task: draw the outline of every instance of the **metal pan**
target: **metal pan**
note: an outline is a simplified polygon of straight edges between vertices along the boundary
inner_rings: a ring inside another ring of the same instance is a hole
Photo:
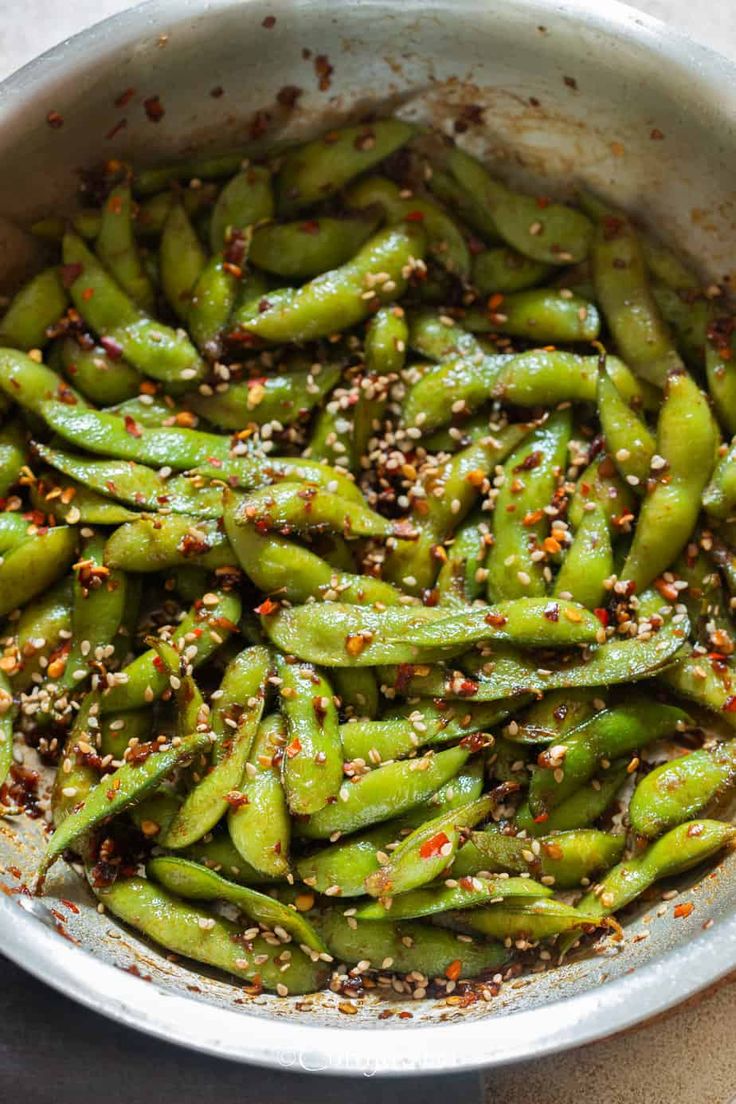
[[[292,139],[366,112],[391,110],[444,127],[510,178],[562,196],[581,179],[637,213],[699,261],[704,274],[723,279],[733,262],[736,164],[736,71],[727,61],[669,31],[666,27],[610,0],[294,0],[153,0],[94,27],[33,62],[0,86],[0,281],[9,284],[35,258],[22,228],[40,214],[69,206],[81,168],[109,155],[156,163],[194,149],[211,151]],[[461,1008],[421,1002],[391,1005],[412,1017],[378,1019],[379,1006],[366,999],[355,1016],[343,1015],[332,993],[306,999],[250,998],[222,977],[207,977],[170,961],[97,911],[72,871],[58,871],[41,901],[18,891],[36,864],[42,839],[39,822],[0,820],[0,949],[35,975],[106,1015],[171,1041],[222,1056],[264,1065],[342,1073],[391,1074],[461,1070],[530,1058],[600,1038],[662,1011],[736,967],[736,856],[688,881],[682,892],[696,904],[689,917],[674,919],[672,903],[648,925],[644,908],[628,922],[625,946],[505,987],[495,999]],[[293,111],[278,104],[276,95],[286,84],[303,90]],[[158,95],[165,114],[156,124],[147,117],[142,101]],[[48,126],[49,111],[63,116],[61,128]]]

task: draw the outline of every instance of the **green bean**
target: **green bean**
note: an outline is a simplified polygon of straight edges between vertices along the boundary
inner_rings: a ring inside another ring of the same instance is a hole
[[[372,896],[384,899],[416,889],[433,881],[451,864],[459,846],[462,830],[472,827],[489,816],[493,810],[495,803],[494,795],[488,794],[472,802],[425,822],[399,843],[379,869],[365,879],[365,890]]]
[[[596,505],[593,510],[586,512],[563,561],[554,583],[553,594],[561,598],[568,598],[590,609],[603,606],[607,594],[605,582],[613,573],[614,567],[613,552],[607,519],[602,509]]]
[[[302,342],[329,335],[357,324],[369,316],[377,306],[400,297],[405,291],[412,262],[421,260],[424,252],[423,232],[415,226],[405,227],[388,228],[371,237],[347,264],[324,274],[297,289],[288,288],[268,294],[265,309],[247,307],[236,312],[235,320],[240,331],[271,343]],[[381,273],[382,280],[374,280]]]
[[[10,489],[17,484],[21,474],[21,470],[28,462],[28,447],[27,438],[22,426],[14,422],[9,422],[0,429],[0,498],[6,497]]]
[[[213,208],[210,226],[210,246],[213,252],[220,250],[227,241],[229,230],[243,230],[251,225],[272,218],[274,211],[274,203],[271,186],[271,174],[265,167],[249,165],[238,174],[232,177],[222,189]]]
[[[189,792],[166,830],[157,840],[163,847],[179,850],[201,838],[216,825],[229,807],[231,795],[237,795],[264,707],[268,679],[271,669],[271,656],[265,647],[253,647],[242,651],[227,667],[220,688],[221,693],[212,712],[212,729],[216,739],[213,749],[214,763],[211,770]]]
[[[0,388],[6,396],[24,409],[35,414],[41,414],[44,404],[50,400],[60,400],[60,404],[71,411],[77,403],[82,411],[87,405],[82,396],[55,372],[41,363],[37,362],[22,352],[9,349],[0,349]]]
[[[82,805],[69,814],[53,834],[39,866],[38,879],[40,887],[49,868],[62,853],[103,821],[133,805],[154,788],[179,764],[195,755],[211,743],[211,735],[207,723],[207,711],[190,675],[181,679],[181,689],[177,691],[178,709],[177,727],[178,743],[170,742],[145,746],[91,791]],[[178,654],[168,646],[166,654],[172,651],[178,665]]]
[[[98,233],[95,242],[95,250],[100,260],[131,300],[144,310],[150,311],[154,304],[154,288],[142,264],[135,241],[132,200],[129,184],[121,184],[111,191],[105,202]]]
[[[637,235],[630,221],[622,213],[604,214],[597,222],[592,251],[594,282],[597,299],[623,359],[636,373],[657,386],[664,387],[668,374],[674,370],[682,370],[683,365],[660,314],[648,283],[645,262]]]
[[[15,659],[17,665],[10,675],[14,693],[25,692],[34,681],[34,675],[47,672],[50,658],[63,640],[69,639],[65,634],[71,634],[72,602],[72,580],[68,576],[61,579],[24,606],[17,624]],[[42,666],[42,660],[46,660],[46,665]]]
[[[646,849],[640,856],[624,861],[610,870],[603,880],[583,897],[578,906],[581,912],[593,917],[610,915],[626,906],[657,880],[681,874],[709,858],[733,841],[736,831],[734,826],[713,820],[692,820],[672,829]]]
[[[100,344],[89,348],[82,348],[73,337],[67,337],[62,340],[59,347],[59,360],[64,372],[90,402],[110,405],[128,400],[138,395],[141,382],[140,373],[120,359],[113,359]]]
[[[733,314],[716,300],[709,305],[706,327],[705,360],[708,388],[719,420],[729,434],[736,434],[736,371],[733,366],[732,359],[736,344],[734,337],[734,331],[736,324]]]
[[[299,824],[299,833],[307,839],[325,839],[337,832],[341,834],[355,831],[400,815],[423,803],[445,783],[454,778],[469,757],[469,751],[458,746],[420,758],[387,764],[354,779],[344,787],[343,796],[335,803],[324,807]]]
[[[286,729],[283,717],[279,713],[269,717],[259,725],[240,789],[243,800],[238,799],[228,812],[227,822],[229,834],[239,856],[260,875],[275,878],[287,876],[289,869],[289,850],[291,827],[287,802],[278,764],[286,742]]]
[[[566,736],[560,745],[555,745],[540,754],[530,782],[529,800],[532,813],[537,816],[550,810],[570,796],[593,775],[601,758],[613,759],[639,749],[652,741],[670,736],[682,729],[689,719],[686,713],[677,707],[654,702],[641,698],[598,713]]]
[[[375,230],[379,220],[370,211],[356,215],[341,218],[327,216],[283,224],[272,223],[256,227],[252,237],[248,257],[251,263],[268,272],[289,280],[307,280],[347,263]]]
[[[56,324],[67,309],[68,299],[57,265],[43,270],[24,285],[12,300],[0,321],[0,345],[8,345],[21,350],[43,348],[49,340],[48,330]]]
[[[72,233],[66,233],[63,243],[64,263],[77,273],[69,289],[74,305],[91,328],[104,342],[109,353],[112,348],[115,355],[120,354],[133,368],[165,383],[196,380],[202,377],[205,368],[186,335],[160,323],[142,312],[116,284],[80,238]]]
[[[619,392],[606,371],[600,371],[598,381],[597,402],[598,412],[607,447],[621,475],[633,486],[643,487],[649,477],[651,462],[656,450],[656,441],[643,419],[637,414]]]
[[[57,682],[60,689],[69,690],[82,687],[98,667],[105,651],[111,647],[122,623],[126,600],[127,580],[123,571],[106,568],[103,563],[104,537],[96,535],[83,547],[78,562],[74,565],[75,575],[71,630],[71,648],[68,654],[64,672]]]
[[[240,927],[205,910],[184,902],[164,891],[154,883],[138,877],[119,879],[111,885],[95,889],[97,896],[109,912],[176,954],[216,967],[252,983],[259,991],[261,987],[285,994],[308,993],[323,986],[327,977],[327,969],[321,962],[315,963],[298,948],[278,950],[261,936],[246,940]]]
[[[489,552],[487,564],[489,598],[498,600],[540,596],[546,592],[543,562],[532,558],[534,551],[540,547],[547,531],[547,518],[543,511],[551,503],[560,472],[564,469],[572,427],[569,411],[554,413],[546,423],[525,439],[504,465],[504,480],[496,501],[495,512],[494,543]]]
[[[208,521],[184,514],[172,514],[167,516],[157,515],[128,522],[114,531],[108,539],[105,551],[105,561],[108,566],[122,568],[132,572],[155,572],[182,565],[191,565],[213,569],[235,564],[235,557],[228,541],[216,521]]]
[[[349,208],[370,210],[379,208],[388,225],[396,225],[404,222],[421,224],[426,233],[428,253],[451,273],[465,281],[469,278],[471,267],[470,253],[462,232],[451,216],[433,201],[422,196],[406,195],[396,184],[384,177],[372,176],[363,178],[346,192],[345,200]]]
[[[380,602],[386,605],[395,605],[405,599],[401,592],[388,583],[370,576],[338,571],[315,553],[272,533],[261,534],[254,526],[239,524],[235,519],[235,502],[233,497],[225,494],[225,531],[236,560],[259,590],[291,602],[305,603],[312,598],[334,601],[338,598],[344,603],[352,602],[360,604]]]
[[[640,835],[653,838],[698,814],[714,799],[736,782],[736,742],[732,740],[712,748],[704,748],[659,765],[639,781],[630,800],[629,817],[633,829]]]
[[[512,709],[508,703],[494,703],[489,706],[470,706],[465,710],[433,710],[434,716],[427,717],[421,710],[414,710],[411,718],[396,717],[388,719],[368,721],[352,721],[342,725],[340,731],[346,760],[360,759],[371,763],[407,757],[415,753],[418,748],[454,742],[474,733],[488,731],[507,717]]]
[[[544,813],[537,817],[532,816],[528,803],[524,803],[518,808],[514,822],[520,830],[525,830],[529,836],[536,837],[551,832],[565,832],[573,829],[586,828],[604,814],[629,776],[629,757],[614,762],[596,778],[578,790],[548,813]]]
[[[734,439],[728,449],[716,464],[712,477],[703,494],[703,506],[710,516],[723,520],[729,518],[736,510],[736,439]]]
[[[452,912],[447,919],[448,923],[470,932],[497,939],[528,942],[547,939],[563,933],[578,930],[592,930],[601,924],[601,920],[588,917],[582,910],[556,900],[541,899],[531,900],[509,898],[499,903],[470,911]]]
[[[407,534],[407,524],[395,524],[368,508],[318,486],[286,481],[271,487],[254,491],[244,497],[234,516],[235,524],[257,526],[260,532],[271,530],[308,534],[313,531],[330,531],[348,537],[362,537],[385,538]]]
[[[559,203],[549,203],[542,207],[535,197],[516,193],[490,175],[481,163],[458,147],[452,147],[444,159],[444,165],[467,194],[472,194],[486,206],[497,231],[507,244],[532,260],[555,265],[574,263],[585,259],[589,252],[593,230],[590,221],[580,212]]]
[[[171,308],[183,321],[187,319],[195,286],[205,267],[207,259],[205,251],[182,205],[176,202],[171,208],[164,224],[160,245],[160,264],[162,289]]]
[[[407,973],[415,971],[428,977],[470,978],[502,966],[509,954],[501,943],[468,942],[467,938],[459,939],[455,934],[418,921],[408,921],[395,925],[380,921],[363,920],[350,925],[339,909],[323,911],[314,921],[335,959],[348,965],[368,962],[373,970]]]
[[[318,954],[327,953],[326,945],[310,923],[303,915],[274,898],[256,890],[235,884],[203,866],[182,858],[161,856],[148,861],[146,871],[148,876],[167,890],[185,899],[206,901],[221,900],[234,905],[251,919],[272,931],[277,928],[287,932],[302,949],[306,948]]]
[[[598,871],[607,869],[620,860],[625,846],[625,835],[616,836],[592,829],[582,829],[559,832],[532,840],[509,835],[493,827],[485,831],[472,831],[469,841],[459,851],[453,869],[453,877],[476,874],[480,869],[489,872],[506,871],[516,874],[528,873],[546,884],[561,889],[573,888],[587,881]]]
[[[289,663],[277,656],[277,670],[281,683],[282,710],[286,721],[287,739],[283,761],[283,780],[290,812],[302,815],[315,814],[338,796],[342,780],[342,754],[337,711],[329,684],[311,665]]]
[[[643,502],[631,547],[620,576],[632,582],[639,592],[670,565],[684,546],[694,527],[700,507],[701,495],[714,465],[717,440],[717,432],[707,400],[692,379],[683,372],[671,374],[667,379],[664,400],[657,427],[657,452],[665,463],[656,469],[656,483]]]
[[[279,212],[287,215],[321,201],[342,189],[352,178],[369,170],[407,143],[415,132],[415,126],[396,119],[384,119],[371,124],[363,124],[330,131],[311,141],[287,151],[282,161],[277,180]]]
[[[218,600],[206,603],[198,600],[187,615],[170,634],[185,649],[194,651],[189,661],[195,668],[205,662],[212,654],[236,629],[241,610],[240,598],[232,593],[214,591],[213,595]],[[170,685],[168,676],[156,658],[157,652],[152,648],[135,658],[116,676],[114,684],[103,695],[101,709],[103,713],[140,708],[161,697]]]
[[[457,881],[451,878],[443,884],[437,884],[403,893],[392,899],[372,901],[359,907],[355,915],[358,920],[377,920],[392,921],[418,918],[457,909],[478,908],[508,898],[544,898],[551,895],[551,890],[529,878],[516,878],[508,877],[492,878],[468,877]]]
[[[520,291],[508,294],[496,293],[484,309],[473,305],[463,313],[463,324],[473,333],[501,333],[546,343],[570,343],[591,341],[598,337],[601,319],[593,302],[571,295],[564,295],[555,289],[540,288]]]
[[[77,535],[74,527],[61,525],[52,528],[39,530],[29,534],[22,542],[4,555],[0,564],[0,617],[24,605],[54,583],[64,573],[71,562],[76,548]]]

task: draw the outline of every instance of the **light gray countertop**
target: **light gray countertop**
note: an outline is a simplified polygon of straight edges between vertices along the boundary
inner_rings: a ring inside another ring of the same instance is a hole
[[[22,1094],[25,1104],[82,1104],[97,1099],[109,1104],[183,1104],[222,1101],[267,1104],[388,1101],[401,1100],[403,1104],[439,1104],[449,1096],[469,1104],[502,1100],[511,1104],[567,1104],[584,1097],[587,1104],[670,1104],[679,1099],[701,1104],[732,1104],[736,1099],[736,985],[733,978],[680,1009],[636,1031],[559,1056],[502,1070],[486,1080],[472,1076],[377,1083],[366,1079],[356,1082],[254,1070],[195,1055],[137,1034],[82,1009],[0,958],[0,1082],[8,1096]],[[130,6],[125,0],[73,0],[65,5],[52,0],[26,0],[22,5],[0,0],[0,79],[53,44],[89,24]],[[637,7],[674,25],[721,52],[736,54],[736,5],[729,0],[639,0]]]

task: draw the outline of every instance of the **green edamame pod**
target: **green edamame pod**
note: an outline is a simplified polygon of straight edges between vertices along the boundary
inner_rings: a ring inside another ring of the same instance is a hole
[[[374,672],[369,669],[344,669],[334,668],[331,673],[332,684],[341,702],[340,708],[343,715],[354,718],[371,720],[376,718],[380,707],[378,686]]]
[[[214,362],[223,351],[223,336],[228,326],[238,295],[239,279],[228,262],[218,253],[205,264],[192,288],[187,319],[188,327],[195,344],[204,357]]]
[[[61,477],[55,472],[41,471],[37,479],[30,485],[29,494],[33,507],[65,524],[75,525],[79,523],[86,525],[117,525],[136,518],[137,513],[73,480]]]
[[[618,212],[603,214],[597,221],[591,255],[596,296],[623,359],[638,375],[663,388],[670,371],[683,369],[682,362],[658,309],[649,286],[644,259],[636,231],[626,215]]]
[[[263,720],[258,728],[240,788],[243,800],[238,799],[228,812],[227,823],[230,838],[240,857],[260,875],[278,879],[286,876],[289,870],[289,851],[291,828],[288,806],[279,768],[279,760],[287,741],[285,719],[278,713]]]
[[[375,230],[379,220],[368,211],[357,215],[337,218],[328,216],[282,224],[274,223],[258,226],[253,233],[248,255],[249,262],[268,272],[288,280],[307,280],[347,263]]]
[[[67,309],[68,297],[57,266],[53,266],[45,269],[30,280],[16,293],[0,321],[0,345],[8,345],[21,350],[43,348],[49,340],[48,331],[62,316]]]
[[[213,252],[221,250],[228,239],[228,230],[243,230],[252,225],[271,218],[274,212],[274,203],[271,185],[271,174],[265,167],[250,164],[238,174],[232,177],[220,192],[213,209],[210,225],[210,246]]]
[[[248,864],[237,851],[227,831],[223,828],[218,828],[202,840],[198,841],[185,850],[184,855],[196,862],[218,873],[223,877],[240,884],[253,885],[265,884],[274,880],[268,876],[261,874]],[[146,801],[132,813],[145,807]],[[156,796],[160,796],[161,790]]]
[[[28,441],[22,426],[16,422],[9,422],[0,429],[0,497],[6,497],[9,491],[18,481],[21,474],[21,470],[28,461]]]
[[[489,600],[500,600],[544,595],[546,587],[542,562],[532,558],[532,554],[541,544],[547,531],[548,520],[543,511],[550,504],[561,472],[564,468],[572,427],[569,410],[553,414],[546,423],[525,439],[517,450],[513,452],[504,465],[504,481],[499,491],[495,509],[494,543],[490,549],[487,563]]]
[[[255,646],[240,653],[227,667],[220,688],[221,693],[213,707],[211,722],[215,739],[212,768],[187,795],[167,829],[157,840],[163,847],[179,850],[201,838],[215,826],[229,807],[231,796],[238,795],[248,759],[264,707],[268,676],[271,670],[271,657],[267,648]]]
[[[234,905],[250,918],[272,931],[277,928],[288,932],[300,947],[306,947],[318,954],[327,954],[326,945],[310,923],[304,916],[271,896],[229,881],[203,866],[184,858],[163,856],[150,860],[146,868],[147,875],[167,890],[189,900],[222,900]]]
[[[405,291],[413,262],[421,260],[425,249],[423,232],[415,226],[388,228],[371,237],[347,264],[322,275],[297,289],[288,288],[268,294],[265,309],[247,306],[235,313],[235,320],[240,331],[271,343],[302,342],[330,335],[358,324],[371,314],[377,305],[399,298]],[[382,278],[378,281],[372,278],[380,274]]]
[[[555,271],[553,266],[543,262],[535,261],[508,247],[498,247],[476,254],[472,259],[472,284],[480,293],[485,295],[513,293],[527,289],[541,283]]]
[[[99,665],[106,652],[112,647],[123,620],[127,593],[127,581],[124,571],[107,568],[103,562],[105,539],[100,535],[95,535],[82,549],[75,567],[71,632],[71,648],[67,656],[65,670],[57,682],[61,690],[81,688]]]
[[[576,263],[587,258],[594,229],[588,218],[581,212],[557,203],[548,203],[542,208],[535,197],[516,193],[490,175],[481,163],[458,147],[451,147],[444,158],[444,166],[468,195],[472,194],[485,205],[499,234],[509,246],[531,259],[547,264],[558,265]]]
[[[192,657],[188,660],[195,668],[203,663],[236,631],[241,612],[241,601],[237,595],[223,591],[214,591],[211,596],[216,600],[205,602],[198,600],[184,619],[169,634]],[[114,685],[103,694],[101,708],[102,713],[140,708],[160,698],[170,685],[168,676],[156,659],[157,652],[152,647],[129,663],[118,676]]]
[[[59,360],[65,374],[89,401],[107,406],[126,401],[138,395],[142,379],[140,373],[119,358],[113,359],[100,344],[89,348],[82,348],[73,337],[65,337],[59,345]]]
[[[731,726],[736,725],[736,716],[733,710],[733,705],[736,695],[736,684],[730,664],[718,659],[709,660],[707,656],[694,655],[680,658],[659,674],[659,678],[680,696],[716,713]]]
[[[432,164],[426,187],[448,208],[457,212],[465,223],[479,234],[486,244],[502,243],[503,239],[499,233],[492,215],[483,199],[462,187],[451,173]]]
[[[687,365],[700,374],[707,357],[707,336],[709,312],[709,303],[696,286],[685,290],[675,290],[654,277],[651,281],[651,290],[654,300],[665,323],[673,335],[678,351]]]
[[[361,759],[374,764],[383,761],[404,758],[413,754],[420,748],[429,745],[437,746],[456,741],[478,732],[488,732],[507,717],[512,708],[512,703],[493,703],[479,706],[470,705],[465,709],[427,710],[414,709],[409,717],[398,717],[369,721],[352,721],[342,725],[340,729],[344,753],[347,760]]]
[[[11,684],[4,673],[0,671],[0,789],[5,782],[13,761],[13,732],[15,712]],[[0,800],[0,816],[5,809]]]
[[[590,918],[580,909],[556,900],[541,899],[531,900],[509,898],[499,903],[470,911],[454,912],[447,918],[449,922],[466,930],[499,940],[528,941],[544,940],[575,929],[590,930],[601,924],[600,919]]]
[[[235,515],[236,524],[257,526],[259,531],[278,530],[308,534],[312,531],[330,531],[347,537],[361,537],[384,538],[406,534],[406,525],[398,526],[370,509],[317,486],[309,486],[301,482],[286,481],[272,487],[254,491],[244,497]]]
[[[66,570],[73,558],[77,542],[77,532],[73,526],[60,525],[55,527],[29,534],[23,542],[3,557],[0,567],[0,617],[22,606],[55,582]]]
[[[168,188],[172,183],[188,181],[194,178],[208,180],[229,177],[241,167],[243,154],[229,153],[203,157],[190,158],[168,165],[141,169],[136,172],[133,178],[134,191],[139,195],[149,195]]]
[[[95,250],[100,260],[131,300],[144,310],[151,311],[154,305],[154,288],[142,263],[135,240],[132,199],[129,184],[121,184],[111,191],[104,204],[100,225],[95,241]]]
[[[287,151],[283,159],[277,181],[279,213],[289,214],[323,200],[343,188],[352,178],[369,170],[407,143],[415,132],[415,126],[396,119],[384,119],[376,122],[330,131],[311,141]]]
[[[613,759],[634,751],[655,740],[670,736],[688,722],[688,715],[680,708],[642,699],[629,700],[617,707],[601,711],[563,738],[563,744],[553,746],[541,753],[531,778],[529,796],[530,807],[534,815],[538,816],[560,804],[592,776],[601,758]]]
[[[358,920],[380,920],[391,921],[418,918],[459,909],[479,908],[509,898],[543,898],[551,896],[552,890],[528,878],[503,877],[499,878],[482,878],[475,876],[457,880],[450,878],[443,884],[438,884],[402,893],[389,901],[372,901],[359,907],[355,915]]]
[[[590,609],[601,607],[604,603],[607,595],[605,581],[613,574],[614,562],[608,523],[602,509],[597,506],[591,511],[587,511],[564,558],[553,587],[553,594],[561,598],[568,598]]]
[[[574,295],[565,295],[556,289],[538,288],[506,294],[498,293],[492,297],[485,309],[474,306],[463,312],[463,325],[473,333],[500,333],[546,343],[564,343],[589,342],[598,337],[600,329],[600,316],[594,303]]]
[[[341,898],[361,896],[365,894],[365,879],[380,868],[378,853],[384,855],[386,847],[399,839],[400,829],[398,822],[390,821],[364,832],[359,833],[329,845],[297,859],[296,870],[301,880],[321,894],[336,895],[337,889]]]
[[[625,837],[591,829],[583,829],[559,832],[533,840],[507,835],[495,827],[486,831],[472,832],[469,841],[459,850],[453,869],[453,877],[475,874],[481,869],[489,872],[504,871],[521,874],[527,872],[544,883],[560,889],[572,888],[587,881],[598,871],[607,869],[620,860],[625,846]]]
[[[164,225],[160,245],[160,269],[162,290],[171,308],[183,322],[187,319],[195,286],[205,267],[207,259],[204,249],[182,205],[176,202],[171,208]]]
[[[397,925],[380,921],[363,920],[350,924],[339,908],[321,912],[314,922],[335,960],[351,965],[367,961],[373,970],[406,973],[416,971],[429,977],[444,977],[449,969],[453,977],[469,978],[502,966],[509,954],[501,943],[467,942],[467,936],[460,940],[454,933],[417,921],[407,921]]]
[[[512,742],[524,744],[550,743],[563,737],[589,719],[597,711],[594,702],[598,693],[592,689],[584,688],[577,690],[554,690],[533,704],[504,729],[504,737]]]
[[[87,798],[90,792],[99,783],[100,771],[92,763],[96,748],[96,738],[99,709],[99,693],[91,692],[83,698],[62,750],[61,767],[55,777],[50,799],[50,806],[53,826],[56,830]]]
[[[702,500],[705,510],[713,517],[724,520],[730,517],[736,510],[736,440],[732,440],[728,450],[719,460],[712,474],[712,479],[705,489]]]
[[[194,347],[182,331],[176,331],[141,312],[109,275],[80,237],[68,231],[63,240],[63,262],[77,274],[69,289],[74,305],[91,328],[104,341],[109,353],[111,347],[136,370],[166,383],[200,380],[204,373],[204,367]]]
[[[595,458],[582,473],[578,480],[569,506],[568,517],[571,525],[576,529],[582,525],[586,512],[597,506],[602,510],[608,522],[610,534],[614,537],[623,518],[632,513],[634,496],[629,484],[621,479],[612,460],[608,454],[604,453]]]
[[[289,807],[293,814],[315,814],[338,796],[343,777],[342,766],[343,756],[339,733],[338,716],[330,685],[311,665],[290,663],[277,656],[277,669],[281,682],[282,708],[287,728],[287,740],[283,760],[283,780]]]
[[[407,836],[389,856],[388,861],[380,866],[378,870],[366,878],[365,888],[370,896],[384,898],[402,894],[432,882],[451,864],[459,846],[462,830],[471,827],[490,816],[495,804],[495,798],[491,793],[480,798],[427,821]]]
[[[82,411],[87,405],[85,399],[57,373],[43,364],[35,361],[21,351],[4,348],[0,350],[0,388],[7,398],[15,402],[24,409],[36,414],[41,414],[44,403],[50,400],[61,400],[61,404],[71,411],[75,409],[73,404],[77,403]]]
[[[34,681],[34,675],[45,673],[53,677],[49,670],[49,661],[57,648],[71,633],[72,601],[72,580],[68,577],[64,577],[26,605],[17,623],[16,646],[16,668],[11,675],[12,688],[16,693],[25,692]],[[47,661],[43,666],[41,660]]]
[[[280,951],[260,936],[246,941],[239,926],[169,894],[154,883],[138,877],[119,879],[110,886],[93,888],[99,899],[111,913],[174,953],[215,967],[265,988],[287,994],[309,993],[324,986],[327,978],[327,969],[322,962],[314,962],[298,948],[287,947]]]
[[[608,450],[622,476],[631,485],[643,489],[649,476],[651,462],[656,450],[655,438],[644,421],[623,398],[606,372],[600,371],[598,381],[597,403],[598,413]]]
[[[593,917],[606,916],[623,908],[657,880],[678,875],[711,857],[734,840],[736,833],[736,826],[713,820],[693,820],[672,829],[650,846],[640,856],[627,860],[611,869],[602,881],[582,898],[578,906],[581,912]]]
[[[732,786],[736,778],[736,742],[729,741],[710,749],[702,749],[661,764],[640,780],[630,800],[629,817],[633,829],[641,835],[652,838],[695,816],[722,792]]]
[[[707,400],[695,383],[685,372],[669,374],[665,387],[665,396],[657,427],[657,451],[665,463],[655,471],[656,484],[643,501],[630,550],[620,576],[633,582],[638,593],[673,562],[686,543],[695,525],[701,504],[701,496],[714,466],[718,435]]]
[[[731,361],[736,347],[734,336],[735,323],[733,314],[716,300],[709,303],[706,327],[705,362],[709,394],[713,401],[719,420],[729,434],[736,434],[736,369]]]
[[[354,779],[345,785],[344,794],[335,804],[327,805],[298,824],[299,833],[307,839],[323,839],[331,837],[335,833],[349,833],[398,816],[425,802],[445,783],[456,776],[469,757],[469,750],[458,747],[420,758],[387,764]]]
[[[523,803],[517,811],[514,822],[520,830],[525,830],[530,837],[538,837],[549,832],[565,832],[573,829],[586,828],[604,814],[629,776],[629,758],[616,761],[588,784],[582,787],[548,813],[537,818],[532,816],[528,803]]]
[[[208,521],[184,514],[145,517],[126,523],[114,531],[108,539],[105,550],[105,563],[111,567],[124,568],[132,572],[154,572],[182,565],[200,566],[211,569],[235,564],[235,557],[227,539],[215,521]]]

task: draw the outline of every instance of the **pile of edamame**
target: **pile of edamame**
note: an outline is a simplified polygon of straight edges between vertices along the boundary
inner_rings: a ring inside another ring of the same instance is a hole
[[[654,885],[719,855],[736,837],[723,809],[736,780],[733,610],[736,605],[736,323],[722,289],[708,285],[628,215],[583,192],[570,203],[514,191],[448,138],[396,118],[344,128],[254,162],[233,155],[139,171],[110,161],[76,213],[35,223],[49,263],[11,298],[0,322],[0,617],[0,813],[11,818],[26,813],[28,748],[56,767],[52,793],[35,795],[51,824],[35,890],[43,892],[56,859],[75,859],[102,907],[173,954],[226,971],[250,992],[397,993],[466,1001],[532,964],[555,962],[575,944],[622,936],[614,915]]]

